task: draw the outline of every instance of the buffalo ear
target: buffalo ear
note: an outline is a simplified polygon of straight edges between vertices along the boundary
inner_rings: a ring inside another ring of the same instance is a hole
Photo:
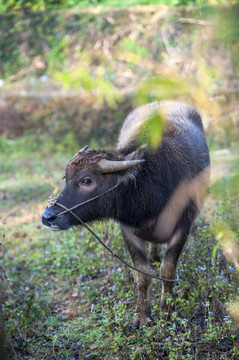
[[[126,156],[124,159],[125,160],[144,160],[143,157],[144,159],[145,150],[145,146],[141,146],[141,147],[127,155]]]
[[[145,150],[145,146],[141,146],[141,147],[127,155],[126,156],[124,159],[125,161],[129,160],[133,161],[134,160],[138,160],[142,161],[142,164],[145,160],[144,158]],[[122,182],[127,183],[128,181],[132,181],[136,182],[136,176],[139,170],[139,169],[138,165],[127,170],[122,179],[121,180]]]

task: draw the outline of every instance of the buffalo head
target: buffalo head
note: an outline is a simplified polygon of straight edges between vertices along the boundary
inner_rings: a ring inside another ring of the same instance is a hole
[[[143,161],[142,154],[139,150],[131,152],[127,155],[123,154],[116,150],[110,151],[102,150],[95,150],[87,151],[87,147],[84,147],[67,163],[65,174],[66,184],[64,189],[57,199],[57,203],[61,204],[69,209],[76,206],[105,192],[112,187],[117,184],[121,185],[126,183],[128,179],[134,175],[138,167]],[[76,207],[73,212],[83,221],[88,222],[111,217],[115,213],[116,205],[115,201],[117,196],[109,193],[107,196],[103,196],[82,206]],[[42,223],[52,230],[65,230],[72,226],[80,225],[78,221],[73,215],[68,212],[61,214],[64,210],[56,204],[50,207],[47,207],[42,216]]]

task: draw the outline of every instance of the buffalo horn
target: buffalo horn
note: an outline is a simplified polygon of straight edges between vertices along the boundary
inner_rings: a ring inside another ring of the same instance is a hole
[[[113,161],[105,159],[103,159],[98,162],[98,164],[99,170],[103,173],[112,173],[114,172],[126,170],[133,167],[137,166],[141,164],[145,161],[144,159],[136,160],[131,160]]]
[[[83,153],[88,149],[88,145],[86,145],[86,146],[82,148],[79,152],[79,153]]]

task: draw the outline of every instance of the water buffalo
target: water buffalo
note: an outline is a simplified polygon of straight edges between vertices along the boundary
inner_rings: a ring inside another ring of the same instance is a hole
[[[123,124],[116,149],[112,150],[89,150],[85,147],[74,156],[67,164],[65,173],[66,183],[64,190],[57,199],[58,203],[68,208],[73,207],[92,198],[96,199],[74,209],[74,213],[85,222],[112,218],[119,221],[124,239],[135,266],[143,271],[150,272],[149,264],[159,260],[157,248],[159,244],[166,244],[167,248],[160,267],[160,276],[167,279],[175,279],[177,262],[191,228],[192,224],[203,201],[209,181],[209,166],[210,162],[208,149],[200,116],[194,108],[182,103],[167,101],[150,103],[136,109],[127,117]],[[138,293],[137,308],[137,314],[133,322],[134,327],[145,324],[151,312],[151,301],[150,292],[151,278],[146,275],[135,272]],[[42,217],[42,223],[52,230],[65,230],[74,225],[79,225],[79,221],[69,212],[57,216],[63,209],[57,205],[53,205],[45,210]],[[154,127],[144,127],[153,118],[165,123],[163,135],[157,146],[152,147],[148,139],[154,131]],[[164,312],[168,310],[164,294],[172,292],[173,282],[163,281],[162,286],[161,306]],[[147,241],[149,245],[148,257],[146,248]],[[104,193],[113,187],[112,191]],[[146,144],[142,146],[144,139]],[[100,197],[96,196],[105,193]]]

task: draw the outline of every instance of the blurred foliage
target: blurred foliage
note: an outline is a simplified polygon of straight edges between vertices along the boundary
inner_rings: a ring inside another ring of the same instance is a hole
[[[233,65],[238,75],[239,73],[239,64],[238,60],[239,56],[239,44],[238,40],[239,36],[239,28],[238,24],[239,16],[239,5],[235,6],[221,7],[212,8],[208,8],[205,13],[202,9],[202,15],[207,17],[212,23],[214,28],[213,27],[213,32],[215,39],[216,44],[220,44],[225,52],[230,54],[231,58],[233,61]],[[218,70],[214,68],[213,71]]]
[[[201,6],[210,4],[211,5],[219,4],[228,3],[228,0],[168,0],[128,0],[126,4],[119,0],[80,0],[82,1],[74,0],[2,0],[0,6],[0,11],[7,11],[14,10],[26,12],[31,11],[52,10],[64,8],[83,8],[99,6],[118,7],[126,6],[127,7],[137,5],[161,5],[163,4],[169,6]],[[236,0],[230,0],[229,2],[232,4],[236,2]]]
[[[83,62],[81,66],[72,68],[74,69],[59,72],[55,76],[55,78],[62,83],[64,88],[68,89],[77,90],[81,89],[90,93],[93,93],[95,100],[96,98],[97,103],[101,104],[105,101],[110,107],[116,108],[117,103],[122,101],[123,97],[115,86],[105,78],[106,70],[104,67],[100,66],[98,67],[96,72],[92,75],[87,69],[88,63]]]
[[[139,138],[138,140],[140,145],[145,146],[148,148],[156,149],[161,141],[165,127],[166,127],[166,121],[163,115],[164,114],[157,113],[157,112],[144,123],[142,125],[139,132]]]

